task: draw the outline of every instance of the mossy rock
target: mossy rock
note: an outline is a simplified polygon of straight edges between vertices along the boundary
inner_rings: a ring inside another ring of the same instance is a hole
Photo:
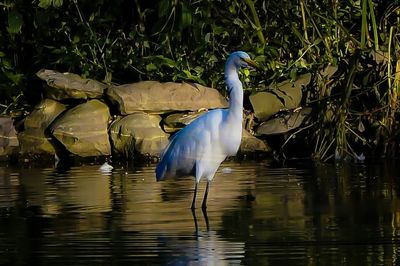
[[[260,121],[264,121],[268,120],[271,116],[283,109],[293,109],[299,106],[301,102],[302,96],[302,87],[309,84],[311,78],[311,74],[305,74],[300,76],[299,76],[297,80],[293,82],[289,80],[271,86],[271,90],[267,91],[259,92],[254,94],[249,97],[256,117]]]
[[[64,145],[67,150],[73,154],[83,157],[110,155],[111,151],[107,127],[111,118],[108,106],[99,100],[90,100],[67,111],[59,118],[55,121],[51,127],[51,131],[53,135],[60,143]]]
[[[35,74],[42,80],[46,81],[45,92],[47,97],[56,100],[83,99],[102,98],[104,91],[107,87],[107,85],[95,80],[83,78],[76,74],[72,73],[62,73],[52,70],[43,69]]]
[[[19,146],[19,140],[18,142],[16,131],[14,127],[12,118],[7,116],[0,116],[0,157],[15,154],[18,152]]]
[[[274,118],[262,123],[256,130],[256,136],[267,135],[273,135],[284,134],[297,128],[300,127],[304,120],[311,114],[312,108],[307,107],[295,112],[289,112],[288,114]]]
[[[24,130],[18,134],[18,138],[20,143],[21,153],[32,153],[37,154],[48,153],[52,154],[56,152],[51,142],[51,137],[48,133],[47,130],[49,126],[60,114],[66,110],[66,106],[54,100],[50,99],[45,99],[33,108],[35,109],[26,117],[24,123]]]
[[[183,128],[189,124],[198,117],[204,113],[206,112],[204,111],[200,111],[202,112],[179,113],[175,113],[167,116],[167,117],[163,119],[163,127],[164,131],[168,133],[172,133],[178,131]]]
[[[153,115],[142,112],[136,112],[138,113],[131,114],[121,118],[113,123],[110,128],[110,136],[112,140],[115,151],[123,156],[128,157],[137,154],[145,156],[159,156],[168,143],[168,134],[164,133],[160,126],[161,118],[159,115]]]
[[[160,114],[176,111],[196,111],[203,108],[207,109],[224,108],[229,106],[226,99],[215,89],[192,83],[175,83],[173,82],[161,83],[157,81],[145,81],[137,83],[127,84],[108,88],[106,93],[108,97],[122,115],[131,114],[135,112],[141,111],[149,113]]]
[[[246,153],[265,152],[270,152],[270,149],[265,142],[257,138],[248,132],[247,130],[243,129],[242,136],[241,145],[240,143],[239,152],[242,153]]]

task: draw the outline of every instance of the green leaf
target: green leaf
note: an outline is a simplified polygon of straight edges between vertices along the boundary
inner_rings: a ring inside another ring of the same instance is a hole
[[[162,56],[164,55],[159,55],[157,56],[155,57],[159,59],[160,59],[160,60],[162,64],[167,66],[171,68],[175,67],[176,63],[175,65],[175,61],[169,58]]]
[[[194,69],[198,76],[199,74],[199,76],[204,72],[204,68],[200,66],[196,66]]]
[[[79,36],[75,35],[73,38],[73,42],[71,43],[76,44],[80,42],[80,40]]]
[[[39,0],[39,2],[38,6],[42,8],[46,9],[52,6],[53,7],[58,8],[62,6],[63,2],[63,0]]]
[[[265,63],[266,61],[266,56],[264,55],[258,55],[258,56],[254,58],[254,62],[255,61],[258,63]]]
[[[51,6],[53,1],[51,0],[39,0],[39,2],[38,6],[42,8],[46,9]]]
[[[210,33],[206,33],[204,39],[206,43],[210,43],[211,34]]]
[[[15,84],[19,84],[23,77],[23,75],[21,74],[15,74],[11,72],[6,71],[5,73],[4,71],[5,76],[9,79]]]
[[[63,2],[63,0],[53,0],[53,6],[57,8],[62,6]]]
[[[219,35],[224,33],[225,31],[225,29],[224,28],[220,26],[212,25],[212,28],[214,35]]]
[[[208,64],[211,64],[212,65],[218,62],[218,59],[215,55],[211,55],[208,60]]]
[[[91,13],[89,17],[89,22],[93,22],[95,20],[96,14],[95,13]]]
[[[22,27],[23,21],[22,15],[17,11],[15,10],[11,10],[8,14],[8,25],[7,29],[10,34],[13,34],[20,33]]]
[[[200,77],[192,75],[190,71],[188,70],[183,70],[183,71],[185,74],[188,80],[191,80],[200,84],[205,85],[205,83]]]
[[[238,18],[235,18],[233,22],[234,24],[239,26],[240,28],[244,29],[245,28],[244,24],[242,20]]]
[[[12,70],[12,66],[10,62],[7,58],[3,58],[0,62],[0,66],[4,71],[4,69],[11,70]]]
[[[151,63],[146,65],[146,70],[149,72],[157,70],[157,66],[155,64]]]

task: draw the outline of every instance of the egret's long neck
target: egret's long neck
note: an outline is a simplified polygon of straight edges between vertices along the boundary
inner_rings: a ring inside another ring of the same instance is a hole
[[[232,61],[228,60],[225,66],[225,82],[229,92],[230,93],[229,98],[229,108],[228,119],[236,119],[242,121],[243,113],[243,91],[242,84],[238,76],[238,70],[235,65]]]

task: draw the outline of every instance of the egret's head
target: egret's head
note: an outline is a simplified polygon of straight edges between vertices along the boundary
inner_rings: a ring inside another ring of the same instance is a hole
[[[254,67],[255,68],[259,68],[258,64],[252,60],[251,60],[249,55],[245,52],[241,51],[235,51],[237,52],[233,52],[229,57],[227,61],[227,63],[232,60],[237,69],[244,68]]]

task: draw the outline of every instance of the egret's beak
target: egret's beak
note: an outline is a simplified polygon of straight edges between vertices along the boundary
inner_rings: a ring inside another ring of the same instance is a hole
[[[250,66],[256,69],[261,70],[262,68],[254,61],[250,59],[244,58],[241,59],[248,64]]]

